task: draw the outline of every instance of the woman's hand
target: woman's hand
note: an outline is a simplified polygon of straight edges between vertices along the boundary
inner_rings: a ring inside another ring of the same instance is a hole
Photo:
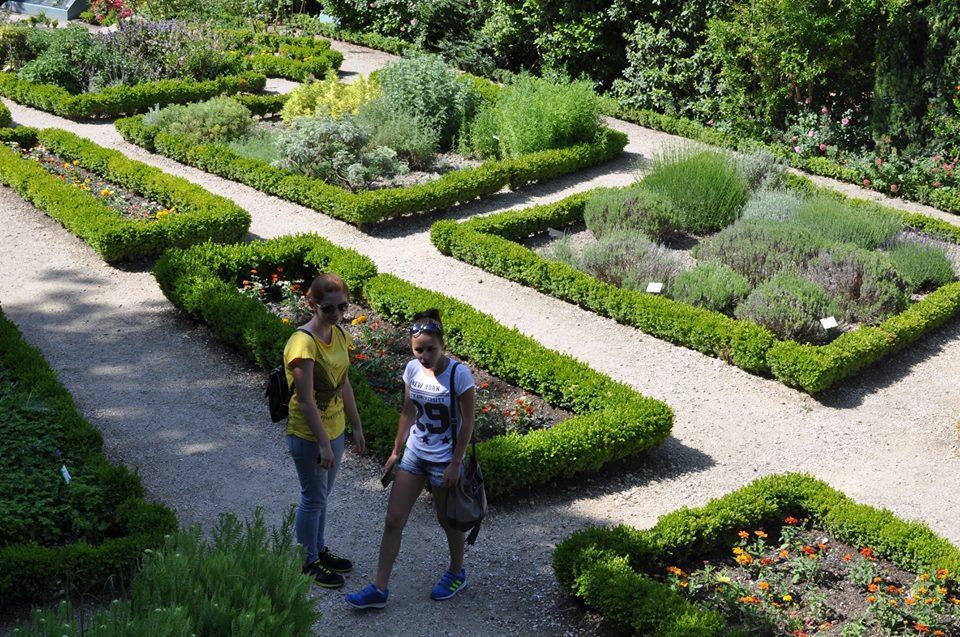
[[[451,461],[447,466],[443,474],[443,483],[445,488],[454,488],[458,482],[460,476],[461,464],[460,462]]]
[[[399,460],[399,455],[397,451],[393,451],[386,461],[383,467],[383,473],[387,473],[396,465]]]
[[[320,445],[320,452],[318,458],[318,463],[323,469],[328,470],[332,468],[334,464],[334,454],[329,440],[328,440]]]
[[[359,455],[363,455],[365,452],[365,439],[364,434],[362,428],[358,427],[354,427],[352,434],[356,452]]]

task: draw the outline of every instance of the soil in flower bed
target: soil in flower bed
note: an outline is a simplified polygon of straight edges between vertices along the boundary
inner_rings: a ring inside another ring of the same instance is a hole
[[[385,320],[372,310],[356,303],[350,302],[342,326],[354,339],[356,348],[352,356],[352,365],[362,373],[372,388],[380,394],[387,403],[399,410],[402,405],[403,391],[402,373],[406,365],[413,357],[405,329]],[[476,415],[475,434],[478,442],[507,433],[522,434],[535,429],[546,429],[573,416],[570,412],[554,407],[539,397],[514,386],[465,361],[470,367],[476,383]],[[308,281],[284,279],[283,269],[267,274],[252,270],[239,286],[243,293],[259,299],[287,324],[300,325],[310,320],[310,310],[303,293]]]
[[[125,218],[133,220],[157,220],[176,212],[170,209],[155,201],[123,188],[80,166],[78,161],[69,162],[50,152],[46,148],[39,144],[27,149],[21,147],[13,141],[10,146],[20,151],[24,157],[36,162],[46,170],[66,183],[91,194],[116,211]]]
[[[759,637],[792,636],[876,637],[898,635],[930,635],[941,637],[960,635],[960,592],[957,587],[957,575],[944,569],[918,574],[909,573],[887,561],[878,559],[870,547],[857,547],[835,540],[827,533],[793,517],[787,517],[779,529],[744,529],[736,532],[737,545],[731,550],[710,555],[700,563],[668,566],[661,580],[701,607],[717,610],[733,625]]]

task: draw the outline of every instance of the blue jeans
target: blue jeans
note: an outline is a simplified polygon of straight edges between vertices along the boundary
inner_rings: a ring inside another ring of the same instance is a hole
[[[334,483],[344,449],[345,435],[341,435],[330,441],[334,454],[334,464],[329,470],[323,469],[318,462],[320,448],[319,443],[306,440],[294,435],[287,435],[289,451],[294,460],[301,487],[301,500],[296,510],[295,523],[296,540],[306,549],[308,564],[315,562],[325,545],[324,532],[327,502]]]

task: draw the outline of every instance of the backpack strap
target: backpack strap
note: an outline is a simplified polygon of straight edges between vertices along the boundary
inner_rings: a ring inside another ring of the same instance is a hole
[[[450,381],[451,421],[451,426],[453,429],[453,445],[455,449],[457,443],[458,431],[457,405],[456,382],[455,380],[457,368],[461,363],[458,361],[452,361],[450,372],[451,376]]]

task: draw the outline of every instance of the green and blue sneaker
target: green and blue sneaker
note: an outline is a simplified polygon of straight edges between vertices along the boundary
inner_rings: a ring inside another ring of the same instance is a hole
[[[444,573],[439,581],[433,589],[431,593],[431,599],[439,601],[449,599],[456,595],[460,591],[466,587],[466,578],[465,569],[462,568],[459,574],[455,574],[449,570]]]
[[[370,608],[381,609],[385,607],[388,597],[389,591],[380,591],[374,583],[357,592],[346,596],[345,599],[347,603],[355,608],[362,609],[366,609]]]

